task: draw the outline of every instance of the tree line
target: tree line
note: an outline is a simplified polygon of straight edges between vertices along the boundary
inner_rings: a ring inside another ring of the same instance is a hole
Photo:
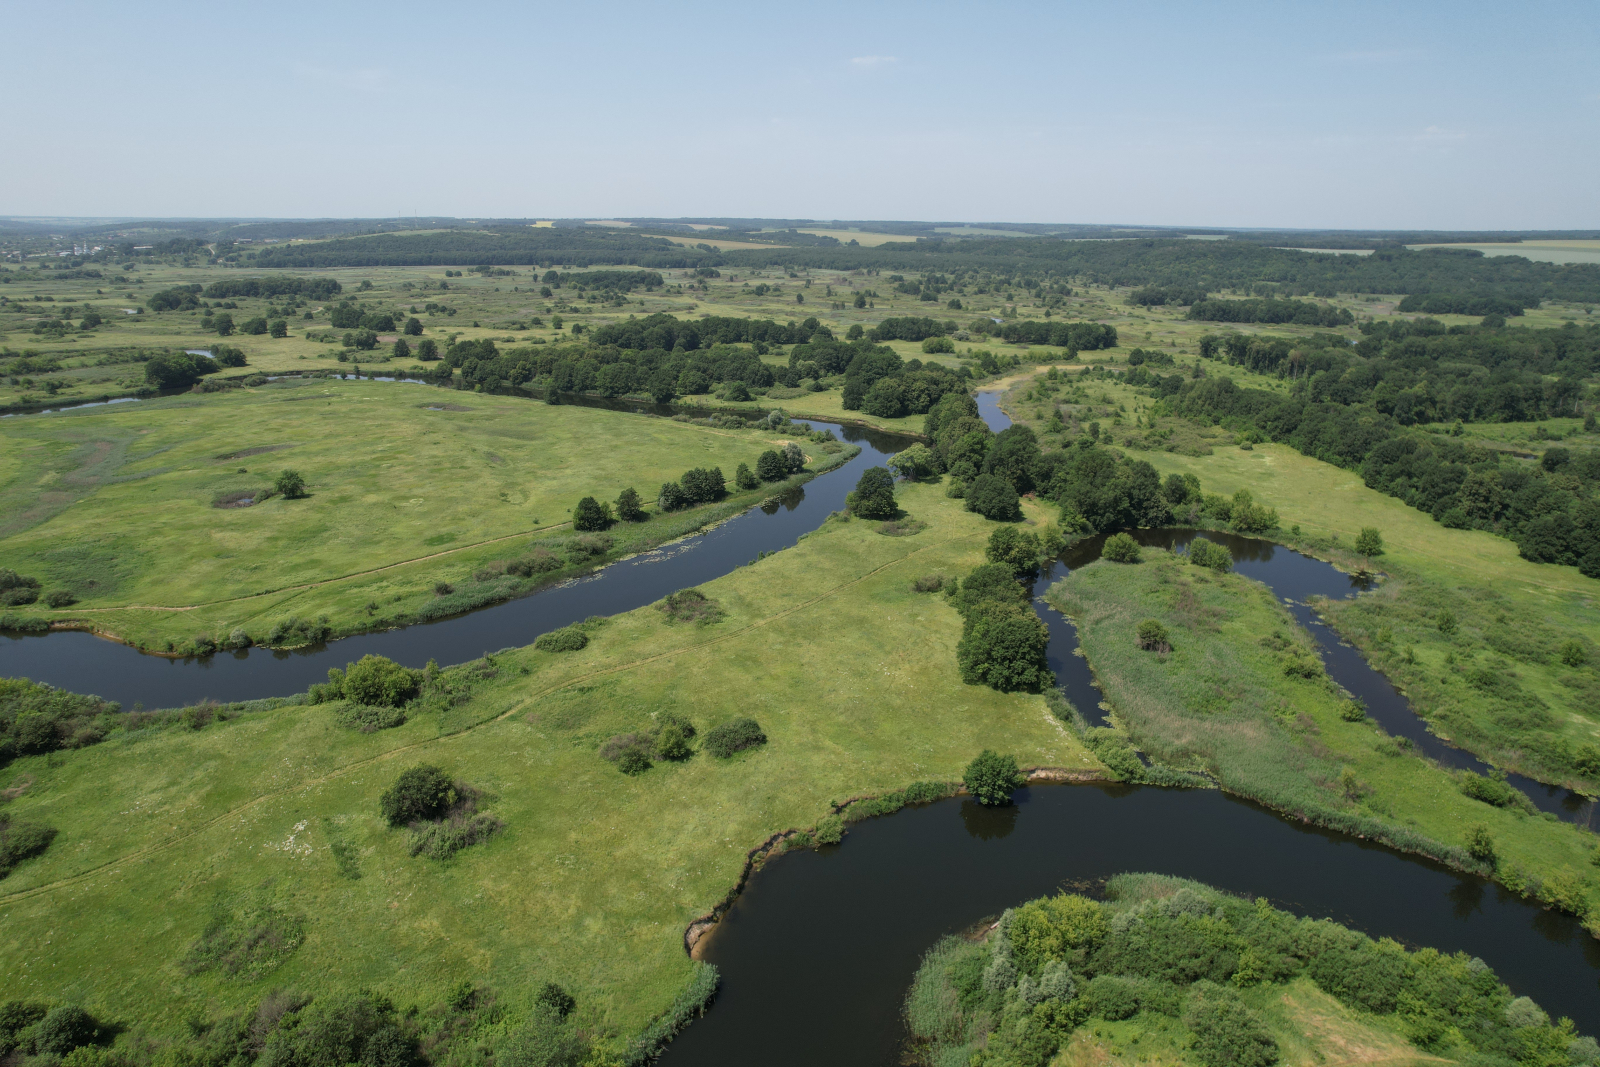
[[[1354,317],[1349,310],[1302,300],[1286,299],[1244,299],[1240,300],[1206,299],[1193,302],[1185,318],[1192,320],[1226,322],[1242,322],[1303,325],[1326,327],[1348,326],[1354,323]]]
[[[342,285],[333,278],[306,278],[287,276],[270,276],[257,278],[229,279],[211,283],[205,290],[205,296],[215,299],[273,298],[285,295],[299,296],[311,300],[329,300],[342,291]]]
[[[719,255],[679,246],[663,238],[603,230],[516,227],[502,230],[456,230],[411,234],[384,234],[344,237],[324,242],[268,247],[254,254],[253,265],[259,267],[304,269],[369,266],[489,266],[536,265],[549,268],[562,263],[576,266],[627,265],[659,269],[720,265],[725,260]]]

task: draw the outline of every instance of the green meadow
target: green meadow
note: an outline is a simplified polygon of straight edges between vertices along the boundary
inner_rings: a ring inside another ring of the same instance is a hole
[[[570,510],[583,495],[609,501],[631,486],[651,505],[661,484],[697,467],[720,467],[731,484],[736,468],[788,440],[787,436],[406,384],[324,378],[11,419],[0,424],[0,562],[51,589],[70,590],[79,602],[56,612],[37,604],[25,610],[59,621],[74,620],[156,650],[206,633],[218,640],[239,626],[260,642],[280,617],[328,615],[336,631],[359,629],[428,604],[438,583],[469,584],[478,568],[521,554],[542,535],[558,553],[570,533]],[[653,520],[613,527],[617,550],[674,536],[707,508],[661,517],[652,506]],[[298,500],[274,496],[250,506],[216,506],[266,490],[284,468],[303,474],[309,495]],[[805,443],[814,469],[842,458],[850,446]],[[760,499],[771,488],[734,496],[715,513]]]
[[[961,684],[954,655],[961,619],[941,596],[911,591],[917,577],[963,574],[980,561],[990,525],[929,484],[902,488],[901,507],[927,526],[912,536],[883,536],[876,522],[832,520],[797,545],[701,587],[726,613],[713,624],[671,622],[653,605],[611,619],[576,653],[517,649],[450,673],[465,701],[372,734],[338,725],[338,705],[291,706],[204,725],[116,732],[92,748],[14,761],[7,774],[27,786],[6,810],[59,828],[56,844],[0,883],[0,973],[12,995],[80,1002],[103,1018],[140,1020],[158,1032],[176,1033],[187,1019],[243,1008],[277,987],[318,994],[368,985],[405,1003],[432,1003],[464,979],[496,988],[514,1004],[551,979],[576,993],[584,1025],[627,1036],[668,1003],[691,973],[682,945],[685,926],[720,902],[739,877],[747,853],[777,830],[814,827],[838,800],[924,781],[956,781],[973,753],[986,747],[1014,753],[1022,764],[1097,770],[1098,764],[1038,697]],[[502,832],[444,862],[408,855],[406,831],[386,828],[377,800],[403,768],[429,762],[482,791],[480,807],[505,823]],[[738,716],[755,717],[769,741],[724,761],[702,751],[628,778],[597,754],[607,737],[650,729],[671,711],[701,731]],[[303,930],[298,948],[256,974],[194,969],[193,947],[213,922]]]

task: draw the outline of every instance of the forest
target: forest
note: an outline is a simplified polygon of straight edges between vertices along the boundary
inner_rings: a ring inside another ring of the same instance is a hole
[[[385,234],[357,236],[310,244],[276,246],[245,254],[251,267],[322,269],[337,267],[515,265],[632,265],[649,268],[681,268],[721,264],[721,257],[701,250],[684,248],[662,238],[591,228],[533,228],[524,226],[502,230],[456,230],[409,234]]]

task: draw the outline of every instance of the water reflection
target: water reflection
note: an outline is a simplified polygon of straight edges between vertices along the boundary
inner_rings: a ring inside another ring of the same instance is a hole
[[[984,805],[970,798],[961,800],[960,816],[968,834],[972,837],[985,841],[1002,839],[1010,835],[1016,828],[1021,809],[1017,804],[998,806]]]

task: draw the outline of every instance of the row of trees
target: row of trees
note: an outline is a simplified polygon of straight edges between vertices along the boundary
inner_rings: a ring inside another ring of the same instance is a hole
[[[1295,299],[1246,299],[1240,300],[1206,299],[1193,302],[1185,318],[1192,320],[1226,322],[1288,324],[1328,327],[1348,326],[1354,323],[1354,315],[1347,309]]]
[[[689,469],[679,479],[662,484],[656,502],[664,513],[722,499],[727,493],[727,480],[720,467]],[[614,507],[591,496],[583,497],[573,509],[573,526],[579,532],[594,532],[606,529],[617,521],[636,522],[649,518],[639,493],[630,486],[619,495]],[[756,489],[764,482],[780,481],[804,469],[804,451],[791,441],[781,449],[770,449],[760,453],[754,471],[746,463],[740,463],[735,474],[735,487],[740,490]]]

